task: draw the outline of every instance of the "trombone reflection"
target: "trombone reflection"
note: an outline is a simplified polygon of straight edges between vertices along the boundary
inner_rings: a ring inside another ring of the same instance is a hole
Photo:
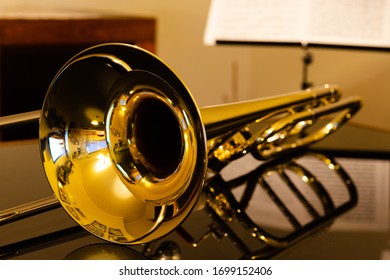
[[[230,180],[225,180],[220,173],[206,180],[204,191],[204,209],[213,219],[204,234],[196,237],[183,227],[178,230],[182,236],[196,248],[201,247],[203,242],[209,238],[222,239],[229,239],[239,251],[242,259],[266,259],[273,258],[299,242],[308,238],[330,227],[337,218],[356,206],[358,201],[358,194],[355,184],[343,167],[333,158],[324,154],[305,152],[286,158],[281,158],[262,164],[253,171]],[[332,188],[319,180],[317,174],[318,170],[324,175],[338,181],[341,188],[333,194]],[[313,167],[303,163],[301,159],[315,161],[319,169]]]
[[[189,258],[195,254],[202,258],[209,257],[209,250],[212,245],[224,240],[234,248],[236,253],[227,256],[228,249],[218,258],[265,259],[277,258],[280,254],[311,237],[329,229],[336,219],[357,205],[358,199],[357,189],[352,179],[340,164],[333,158],[324,154],[308,152],[299,152],[290,157],[284,157],[261,163],[251,171],[231,179],[225,179],[222,173],[215,174],[206,180],[201,197],[195,210],[183,224],[176,228],[174,232],[158,240],[138,246],[121,245],[109,243],[88,244],[66,254],[66,259],[137,259],[141,258],[154,259],[174,259]],[[87,232],[78,227],[4,246],[0,248],[0,258],[14,258],[26,253],[66,242],[73,239],[87,236]],[[335,194],[333,189],[320,179],[316,172],[339,181],[340,188]],[[207,223],[193,218],[200,213],[204,213],[208,216]],[[320,168],[312,168],[313,160]],[[306,164],[308,159],[312,160],[310,164]],[[97,228],[103,225],[92,225]]]

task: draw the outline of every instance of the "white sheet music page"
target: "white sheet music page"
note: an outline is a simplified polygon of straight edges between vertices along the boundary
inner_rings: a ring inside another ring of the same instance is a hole
[[[271,1],[261,0],[212,0],[209,11],[208,19],[204,36],[204,44],[209,45],[215,45],[218,41],[237,42],[293,43],[304,44],[308,43],[326,45],[354,46],[371,47],[390,47],[390,0],[297,0],[293,1],[275,0]]]

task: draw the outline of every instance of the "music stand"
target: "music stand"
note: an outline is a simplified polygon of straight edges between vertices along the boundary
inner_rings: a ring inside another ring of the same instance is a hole
[[[308,68],[314,58],[309,51],[311,47],[352,49],[382,51],[390,51],[390,31],[387,27],[390,16],[390,9],[385,8],[390,6],[390,0],[386,0],[381,3],[374,3],[368,0],[357,2],[332,0],[328,1],[317,1],[301,0],[290,2],[277,0],[273,1],[260,0],[254,1],[212,0],[209,11],[204,37],[204,45],[222,45],[295,46],[303,48],[304,53],[303,60],[303,77],[301,87],[304,89],[312,85],[308,80]]]

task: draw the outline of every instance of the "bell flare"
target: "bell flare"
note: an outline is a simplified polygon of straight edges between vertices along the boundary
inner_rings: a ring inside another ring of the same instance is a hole
[[[42,161],[46,176],[57,199],[69,215],[85,229],[102,239],[121,244],[138,244],[151,241],[167,234],[176,228],[189,214],[200,196],[207,168],[206,136],[198,108],[187,88],[172,70],[162,61],[152,54],[135,46],[123,44],[107,44],[93,47],[82,52],[66,63],[54,78],[48,90],[41,113],[40,122],[40,142]]]

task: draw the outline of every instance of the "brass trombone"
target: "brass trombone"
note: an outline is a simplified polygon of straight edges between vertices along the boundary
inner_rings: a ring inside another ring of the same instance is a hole
[[[0,118],[0,129],[26,122],[39,120],[39,143],[43,167],[55,196],[0,212],[0,225],[61,205],[74,220],[89,232],[105,240],[122,244],[140,244],[160,238],[175,229],[189,215],[201,193],[206,174],[209,169],[219,170],[230,161],[248,152],[267,158],[300,148],[324,138],[353,116],[361,106],[360,97],[352,97],[340,100],[340,90],[335,84],[252,101],[202,108],[198,108],[186,86],[170,67],[156,56],[138,47],[125,44],[110,43],[96,46],[85,50],[70,59],[58,72],[49,87],[41,110]],[[310,133],[308,128],[317,123],[317,119],[334,115],[326,124]],[[257,132],[250,131],[250,124],[261,124],[271,122]],[[244,139],[239,141],[232,141],[232,137]]]

